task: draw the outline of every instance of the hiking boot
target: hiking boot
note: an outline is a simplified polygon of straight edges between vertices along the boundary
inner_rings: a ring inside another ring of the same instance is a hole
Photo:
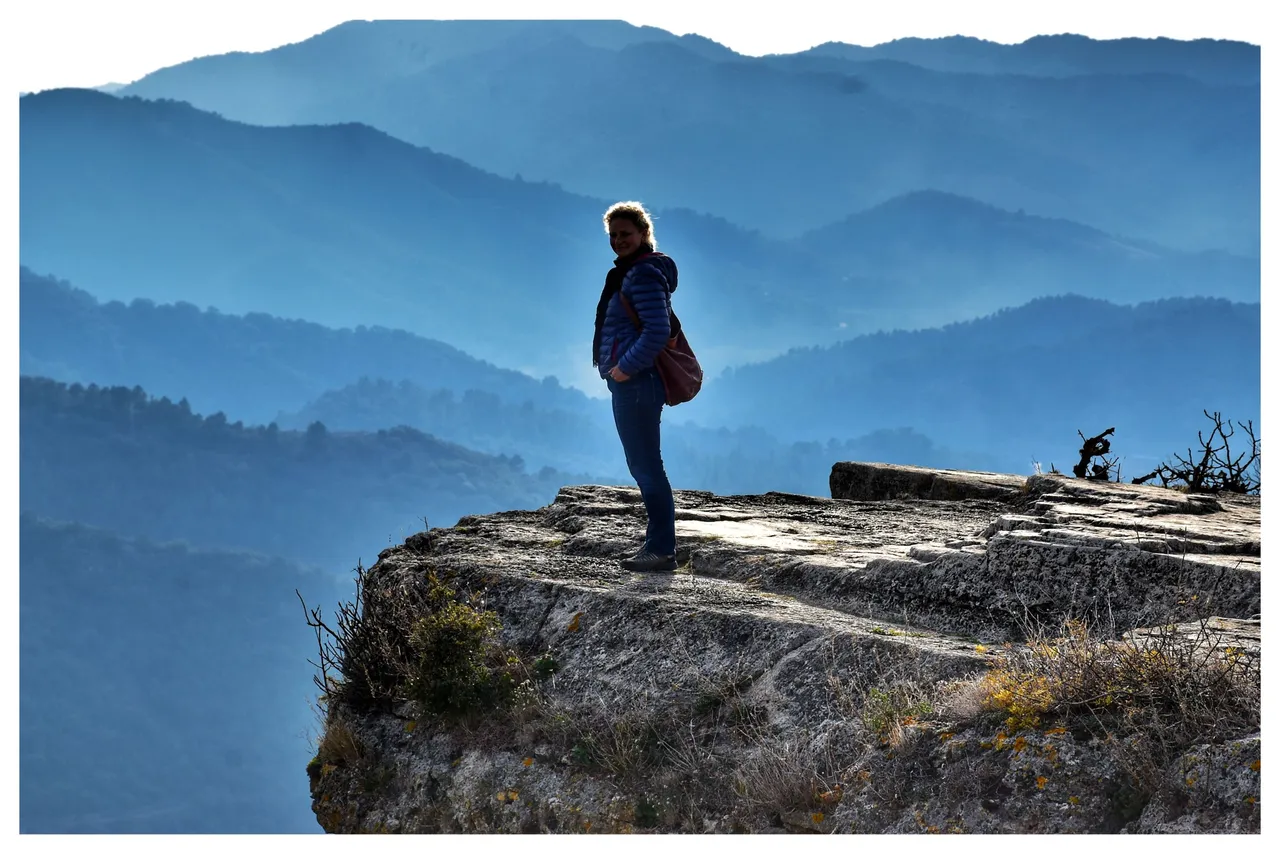
[[[659,555],[646,551],[642,551],[635,556],[622,560],[621,565],[624,570],[630,571],[653,572],[674,572],[678,566],[675,556],[667,556]]]

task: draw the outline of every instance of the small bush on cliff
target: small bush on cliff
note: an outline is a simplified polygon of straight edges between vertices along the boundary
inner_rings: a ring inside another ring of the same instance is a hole
[[[439,609],[417,620],[410,634],[409,643],[414,654],[406,687],[408,696],[419,703],[426,712],[446,716],[459,716],[477,711],[505,706],[522,679],[518,678],[519,658],[503,648],[496,639],[502,625],[492,611],[483,612],[457,601],[446,601]]]
[[[477,596],[464,596],[434,570],[405,572],[381,579],[382,583],[370,588],[368,570],[356,566],[356,600],[339,604],[335,629],[326,624],[317,608],[308,611],[307,624],[315,630],[319,652],[315,681],[324,701],[335,701],[357,712],[373,708],[387,709],[407,700],[416,701],[426,713],[454,718],[504,705],[527,678],[522,660],[499,642],[501,625],[495,613],[484,608]]]

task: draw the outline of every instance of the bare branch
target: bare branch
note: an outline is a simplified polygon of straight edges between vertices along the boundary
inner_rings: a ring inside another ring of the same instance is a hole
[[[1110,452],[1110,441],[1107,437],[1115,433],[1115,428],[1111,427],[1098,435],[1087,439],[1081,431],[1077,431],[1083,441],[1080,451],[1080,461],[1072,469],[1076,477],[1094,480],[1109,480],[1110,469],[1115,465],[1115,459],[1108,459],[1106,455]],[[1090,464],[1093,457],[1100,457],[1104,461],[1100,464]]]
[[[1205,493],[1221,493],[1260,494],[1260,444],[1251,421],[1241,424],[1223,419],[1220,412],[1211,413],[1206,409],[1203,414],[1213,422],[1209,437],[1205,438],[1202,431],[1197,431],[1201,447],[1198,454],[1188,447],[1185,457],[1175,452],[1173,464],[1163,463],[1150,473],[1133,479],[1132,483],[1141,484],[1159,477],[1162,486],[1183,486],[1188,492]],[[1234,455],[1230,449],[1230,439],[1234,437],[1238,425],[1249,438],[1249,447]]]

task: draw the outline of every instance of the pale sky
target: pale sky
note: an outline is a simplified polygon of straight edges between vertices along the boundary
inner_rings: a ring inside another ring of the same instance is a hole
[[[628,3],[545,0],[536,3],[501,0],[222,0],[215,2],[134,0],[30,0],[4,16],[8,44],[2,61],[9,65],[11,92],[130,82],[156,69],[201,56],[232,51],[260,51],[307,38],[347,20],[410,18],[606,18],[656,26],[681,35],[693,31],[749,55],[800,51],[829,40],[868,45],[908,36],[933,37],[961,34],[1012,44],[1034,35],[1070,32],[1098,38],[1140,37],[1221,38],[1262,43],[1264,2],[1257,0],[1220,0],[1191,3],[1163,0],[890,0],[852,2],[837,0],[793,0],[756,4],[681,0],[638,0]]]

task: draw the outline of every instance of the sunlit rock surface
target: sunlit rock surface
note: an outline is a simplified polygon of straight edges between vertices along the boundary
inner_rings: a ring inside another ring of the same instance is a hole
[[[988,666],[1000,645],[1073,616],[1122,633],[1210,614],[1212,630],[1256,655],[1260,647],[1260,499],[1246,496],[1190,496],[1163,488],[842,462],[831,473],[833,499],[775,493],[739,496],[676,492],[679,571],[659,576],[624,572],[617,563],[641,542],[645,515],[637,489],[596,486],[565,487],[547,508],[463,518],[454,528],[432,530],[384,552],[370,572],[370,589],[403,590],[418,584],[428,568],[481,597],[502,619],[502,639],[528,657],[553,657],[558,670],[543,682],[538,724],[476,721],[450,728],[421,718],[409,704],[382,714],[333,708],[331,717],[362,745],[360,760],[312,776],[313,808],[327,831],[462,832],[1257,832],[1259,825],[1258,737],[1195,748],[1183,758],[1206,783],[1187,796],[1133,803],[1111,754],[1077,732],[1028,732],[1015,739],[954,712],[870,738],[875,722],[866,691],[970,679]],[[618,740],[610,768],[548,731],[548,722]]]

